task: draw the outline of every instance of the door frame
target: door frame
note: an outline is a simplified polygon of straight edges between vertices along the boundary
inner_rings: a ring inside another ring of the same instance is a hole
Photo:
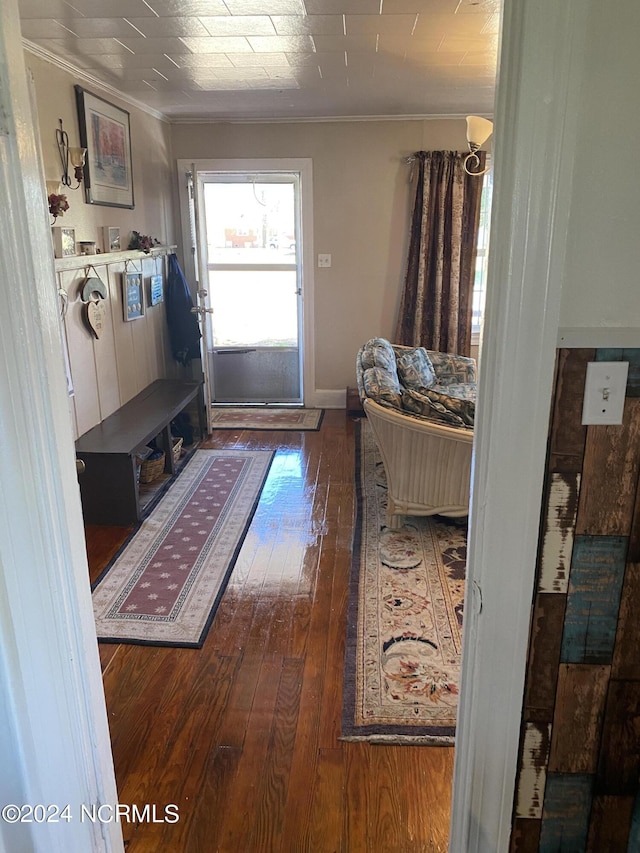
[[[194,185],[197,196],[197,172],[262,173],[295,173],[299,174],[300,200],[300,244],[297,259],[300,269],[299,278],[302,291],[301,326],[299,330],[299,344],[302,361],[302,405],[311,407],[316,406],[314,304],[313,193],[313,167],[311,158],[276,158],[226,159],[177,159],[181,223],[184,252],[184,268],[188,282],[196,281],[194,252],[187,250],[191,245],[191,232],[189,218],[187,187],[184,176],[187,171],[194,170]]]

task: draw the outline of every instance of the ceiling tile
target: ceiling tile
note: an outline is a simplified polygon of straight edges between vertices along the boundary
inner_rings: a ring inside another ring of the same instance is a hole
[[[141,0],[98,0],[69,0],[67,5],[71,8],[73,16],[84,16],[92,18],[105,18],[105,12],[110,17],[154,17],[153,11]]]
[[[203,17],[199,19],[205,27],[208,35],[215,36],[277,35],[269,16],[245,15],[232,16]]]
[[[185,17],[147,18],[143,19],[127,17],[127,20],[147,37],[152,38],[173,37],[186,37],[209,36],[208,31],[197,17]]]
[[[19,12],[21,20],[40,19],[69,18],[78,15],[64,0],[18,0]]]
[[[318,34],[337,35],[344,33],[343,15],[308,15],[303,17],[294,15],[280,16],[274,15],[271,19],[278,35],[314,35]]]
[[[64,19],[64,26],[70,30],[79,38],[83,39],[106,38],[121,38],[139,35],[133,27],[122,18],[81,18],[77,16],[71,19]],[[50,36],[55,32],[61,32],[59,25],[53,27]]]
[[[67,57],[76,53],[82,56],[102,54],[119,54],[128,52],[127,48],[113,38],[97,39],[79,39],[69,36],[69,39],[38,39],[34,40],[37,44],[53,53]]]
[[[500,0],[479,0],[461,0],[456,9],[456,14],[464,15],[467,14],[481,14],[486,15],[500,11]]]
[[[53,19],[47,18],[39,19],[26,19],[21,22],[21,31],[24,38],[31,39],[42,39],[55,38],[56,36],[63,37],[65,34],[69,36],[68,30],[64,29],[62,25]],[[70,25],[66,23],[67,28]]]
[[[483,28],[492,16],[471,15],[419,14],[417,20],[414,35],[428,34],[444,36],[444,35],[473,36],[482,37]]]
[[[416,20],[416,14],[398,15],[360,15],[346,15],[346,29],[347,35],[376,34],[383,34],[409,36],[412,34]]]
[[[191,52],[198,54],[201,53],[207,54],[214,53],[238,53],[253,50],[246,38],[242,37],[222,37],[186,38],[180,40]]]
[[[409,39],[396,36],[381,35],[378,41],[378,51],[382,51],[402,55],[409,55],[416,52],[433,51],[437,51],[441,43],[442,38],[418,38],[414,36]]]
[[[232,15],[259,15],[263,14],[272,15],[287,15],[291,14],[298,15],[305,14],[305,5],[303,0],[225,0],[226,5]]]
[[[311,36],[258,36],[256,37],[248,37],[248,41],[252,49],[257,52],[313,52],[314,48],[313,42]]]
[[[290,64],[286,54],[284,52],[270,53],[257,53],[251,52],[236,54],[230,53],[226,55],[232,64],[237,67],[253,67],[260,66],[264,67],[273,66],[287,66]]]
[[[308,15],[317,14],[378,14],[380,9],[380,0],[305,0],[305,5]]]
[[[315,36],[314,40],[317,50],[322,52],[335,51],[339,51],[343,52],[347,50],[352,51],[366,52],[368,51],[375,52],[377,43],[377,39],[375,34],[369,35]]]
[[[383,14],[406,14],[410,13],[431,14],[454,14],[460,0],[383,0]]]
[[[187,69],[194,68],[208,68],[231,67],[232,63],[226,54],[222,53],[213,53],[209,54],[205,53],[191,54],[182,53],[180,54],[169,54],[170,58],[181,68]]]
[[[181,38],[148,38],[138,37],[136,38],[122,38],[121,41],[135,53],[146,53],[169,54],[177,52],[184,52],[184,46]]]
[[[219,16],[229,15],[229,12],[223,0],[148,0],[148,3],[159,16],[178,17],[189,17],[193,16],[197,17],[203,15],[210,16],[214,15]]]
[[[459,51],[463,50],[470,51],[488,51],[493,50],[497,53],[498,39],[498,35],[492,35],[473,37],[469,37],[448,35],[443,38],[439,51]]]

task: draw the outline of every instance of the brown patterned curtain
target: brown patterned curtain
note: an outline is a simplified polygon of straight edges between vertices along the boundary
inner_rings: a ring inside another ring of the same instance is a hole
[[[472,299],[482,183],[482,177],[468,175],[462,166],[466,153],[448,151],[420,152],[415,153],[414,174],[417,186],[412,219],[408,262],[395,339],[398,343],[469,356],[471,343]],[[484,168],[484,152],[478,152],[482,155],[480,169]]]

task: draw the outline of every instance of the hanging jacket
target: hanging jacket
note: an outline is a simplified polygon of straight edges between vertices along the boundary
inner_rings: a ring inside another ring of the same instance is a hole
[[[190,291],[183,272],[180,267],[176,254],[169,254],[168,259],[168,270],[166,300],[166,314],[168,326],[171,350],[174,359],[184,366],[188,365],[192,359],[201,358],[200,347],[200,340],[201,336],[196,315],[192,313],[193,303]]]

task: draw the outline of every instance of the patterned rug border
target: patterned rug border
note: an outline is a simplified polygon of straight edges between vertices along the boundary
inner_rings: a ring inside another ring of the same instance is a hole
[[[137,638],[130,638],[97,636],[98,643],[151,646],[169,648],[184,648],[199,649],[203,646],[245,540],[262,495],[276,452],[276,451],[256,451],[264,454],[271,453],[254,501],[248,513],[242,533],[232,554],[207,618],[197,642],[171,642],[163,640],[148,640]],[[158,498],[154,497],[151,510],[145,516],[134,528],[90,587],[92,595],[134,539],[148,518],[170,491],[176,480],[168,483],[162,490]],[[189,454],[180,470],[180,474],[197,452],[220,452],[214,448],[197,448]],[[238,453],[246,452],[240,449]]]
[[[312,413],[317,413],[317,420],[314,426],[285,425],[271,426],[267,425],[259,426],[255,425],[249,426],[244,425],[224,426],[213,425],[213,430],[229,430],[248,429],[258,431],[319,431],[324,417],[325,412],[324,408],[317,408],[270,406],[261,407],[255,406],[241,406],[219,407],[213,406],[214,409],[222,410],[226,409],[233,410],[238,409],[251,410],[262,413],[269,411],[274,412],[287,412],[294,411]]]
[[[356,516],[354,531],[349,582],[347,617],[347,629],[344,668],[343,705],[340,740],[347,742],[363,741],[382,744],[413,745],[452,746],[455,742],[455,727],[426,726],[418,727],[409,727],[405,725],[374,725],[364,726],[355,724],[356,685],[356,668],[360,579],[363,536],[364,491],[362,479],[362,430],[368,427],[366,420],[359,420],[356,424],[355,438]]]

